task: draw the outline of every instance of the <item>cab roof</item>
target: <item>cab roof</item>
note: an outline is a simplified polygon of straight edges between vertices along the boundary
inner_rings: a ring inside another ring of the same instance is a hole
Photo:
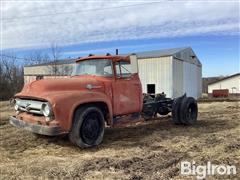
[[[84,60],[99,59],[111,59],[111,60],[116,62],[120,60],[127,60],[125,61],[129,60],[128,56],[111,55],[110,55],[90,55],[92,56],[82,57],[77,59],[76,62],[82,61]]]

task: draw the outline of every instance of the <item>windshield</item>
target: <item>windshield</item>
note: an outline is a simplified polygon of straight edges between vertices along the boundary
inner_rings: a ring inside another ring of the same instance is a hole
[[[112,69],[112,65],[111,60],[105,59],[93,59],[89,60],[84,60],[77,63],[76,62],[75,68],[72,75],[74,76],[79,75],[89,75],[106,76],[112,76],[113,74]]]

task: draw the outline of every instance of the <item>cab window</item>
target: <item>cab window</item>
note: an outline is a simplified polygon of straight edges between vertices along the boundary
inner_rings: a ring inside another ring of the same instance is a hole
[[[76,64],[75,69],[73,73],[73,75],[92,75],[101,76],[112,77],[113,73],[112,72],[112,62],[110,60],[106,59],[90,59],[92,60],[87,60],[81,61]]]
[[[130,62],[126,61],[118,61],[118,63],[117,61],[115,65],[116,67],[116,76],[119,78],[123,78],[130,77],[131,75],[131,71]]]

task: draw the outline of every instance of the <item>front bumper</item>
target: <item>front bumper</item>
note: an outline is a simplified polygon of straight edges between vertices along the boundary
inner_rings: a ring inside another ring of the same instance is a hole
[[[51,136],[55,136],[60,135],[65,133],[61,130],[60,126],[48,126],[37,124],[35,124],[27,122],[20,120],[13,116],[11,116],[9,121],[11,125],[16,126],[14,127],[22,128],[26,130],[30,131],[34,133],[45,135]]]

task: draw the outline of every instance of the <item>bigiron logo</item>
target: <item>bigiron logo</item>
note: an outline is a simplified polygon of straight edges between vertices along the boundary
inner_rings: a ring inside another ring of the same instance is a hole
[[[181,164],[181,175],[188,175],[188,176],[192,175],[196,176],[197,179],[203,179],[207,177],[205,176],[223,175],[236,175],[237,171],[236,166],[232,165],[223,165],[225,164],[218,165],[212,164],[209,160],[206,165],[196,165],[195,161],[191,162],[193,163],[186,161],[182,161]]]

